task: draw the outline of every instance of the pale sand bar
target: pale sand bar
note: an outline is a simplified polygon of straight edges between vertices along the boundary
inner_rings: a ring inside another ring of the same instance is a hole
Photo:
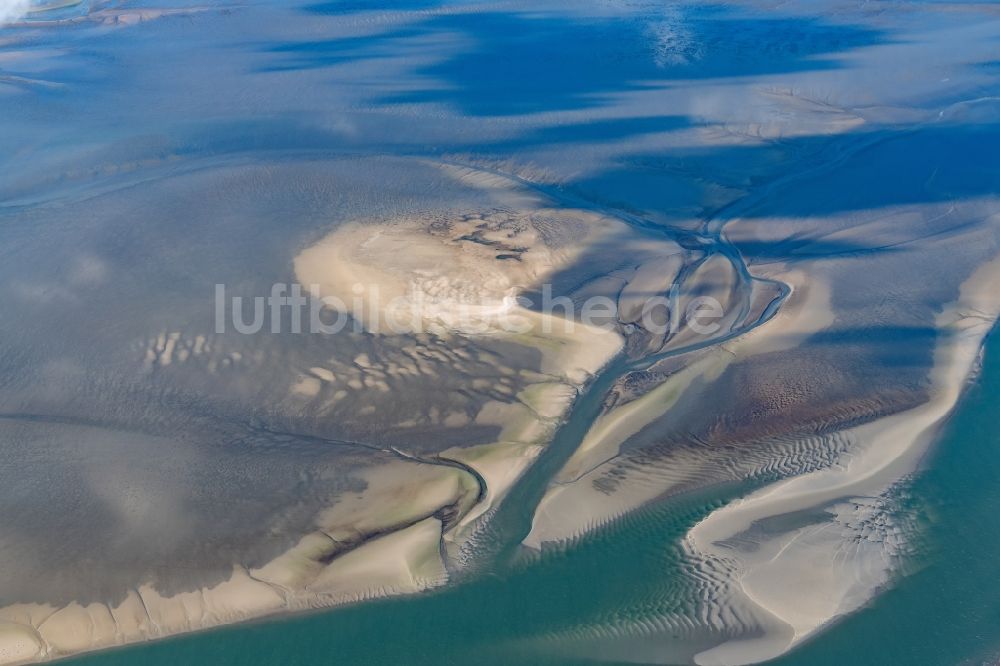
[[[845,465],[828,468],[781,481],[713,512],[689,532],[686,546],[698,556],[731,561],[739,573],[739,589],[767,616],[791,628],[790,632],[780,629],[761,638],[729,642],[697,655],[698,664],[733,664],[763,661],[785,652],[834,619],[859,608],[889,579],[889,555],[879,543],[845,550],[846,534],[831,523],[794,530],[752,552],[737,552],[723,542],[747,531],[756,521],[812,507],[834,505],[833,512],[850,514],[842,499],[876,497],[916,469],[938,429],[956,405],[967,379],[977,365],[983,339],[992,327],[1000,309],[995,289],[1000,277],[1000,261],[982,265],[962,286],[959,300],[942,310],[935,324],[945,333],[936,348],[931,376],[931,398],[923,405],[845,431],[857,443]]]

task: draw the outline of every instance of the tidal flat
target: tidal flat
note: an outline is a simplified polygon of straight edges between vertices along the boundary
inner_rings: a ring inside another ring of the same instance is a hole
[[[89,0],[72,4],[0,0],[0,594],[0,665],[64,659],[69,663],[357,664],[658,664],[833,663],[861,635],[873,662],[945,664],[997,658],[1000,634],[983,624],[1000,595],[987,566],[969,557],[958,522],[994,499],[975,473],[950,503],[941,497],[965,458],[997,438],[985,420],[997,381],[982,349],[1000,313],[1000,12],[994,3],[820,0],[776,6],[755,0],[674,3],[432,0],[214,3]],[[906,633],[960,636],[954,647],[916,650],[899,642]],[[932,595],[953,611],[933,625],[904,608],[933,609]]]

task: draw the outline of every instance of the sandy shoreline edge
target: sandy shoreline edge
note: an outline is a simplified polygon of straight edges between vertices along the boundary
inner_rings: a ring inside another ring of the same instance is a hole
[[[479,526],[548,442],[576,398],[580,387],[620,352],[624,341],[616,332],[580,324],[568,328],[552,324],[555,317],[503,302],[530,326],[515,334],[487,328],[482,335],[499,337],[538,351],[541,367],[511,403],[488,401],[475,419],[478,424],[500,426],[498,442],[440,452],[441,466],[415,458],[369,470],[365,494],[344,498],[317,517],[317,530],[302,537],[294,547],[257,569],[235,564],[231,578],[214,586],[166,596],[149,584],[139,584],[119,602],[65,605],[25,603],[0,608],[0,664],[11,665],[61,658],[290,612],[329,607],[379,597],[416,593],[445,583],[448,579],[446,560],[462,565],[464,548],[474,537]],[[467,297],[459,288],[472,274],[500,287],[475,297],[488,301],[512,288],[523,288],[569,261],[587,244],[549,254],[539,243],[535,263],[527,262],[529,274],[509,273],[511,262],[491,261],[479,251],[424,234],[419,224],[406,221],[396,226],[342,226],[295,258],[296,277],[302,285],[320,285],[314,296],[343,295],[356,281],[396,295],[412,288],[412,275],[438,291],[438,307],[428,314],[443,335],[475,335],[449,329],[453,292],[458,305]],[[397,249],[398,238],[409,244],[411,264],[392,274],[381,268]],[[593,241],[625,228],[620,222],[599,217]],[[456,516],[446,525],[436,516],[443,507],[455,507]],[[457,461],[479,473],[486,489],[467,471],[444,462]],[[429,271],[440,266],[447,271],[440,279],[428,279]],[[413,495],[400,507],[399,489],[410,489]],[[593,217],[582,211],[570,211],[570,215]]]
[[[861,541],[853,550],[843,547],[851,533],[846,526],[864,521],[866,511],[896,483],[917,470],[944,421],[951,415],[979,361],[986,336],[994,327],[1000,308],[994,289],[1000,276],[1000,259],[982,266],[962,284],[958,300],[945,307],[934,322],[943,334],[935,352],[929,379],[930,400],[919,406],[845,431],[857,444],[845,465],[822,469],[775,483],[713,512],[690,530],[684,544],[694,557],[725,562],[725,567],[736,572],[737,588],[768,629],[762,637],[731,641],[696,655],[696,663],[706,665],[755,663],[781,655],[839,617],[856,610],[869,601],[891,576],[891,544]],[[797,529],[760,544],[754,553],[734,548],[731,541],[763,519],[824,506],[838,518],[836,522]]]

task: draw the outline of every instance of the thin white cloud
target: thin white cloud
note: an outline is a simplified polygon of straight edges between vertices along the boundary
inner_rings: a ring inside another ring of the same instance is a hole
[[[0,0],[0,25],[4,24],[17,19],[24,15],[28,10],[30,6],[30,0]]]

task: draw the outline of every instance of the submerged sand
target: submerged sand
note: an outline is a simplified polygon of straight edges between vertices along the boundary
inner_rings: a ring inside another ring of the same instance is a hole
[[[480,488],[473,477],[459,469],[432,465],[417,465],[402,462],[375,467],[369,470],[366,491],[345,498],[317,520],[318,530],[303,537],[292,549],[258,568],[250,569],[235,564],[230,579],[212,586],[181,593],[165,593],[145,582],[130,590],[122,601],[113,604],[94,602],[84,605],[74,602],[62,607],[45,604],[18,604],[0,609],[0,661],[12,664],[57,657],[216,626],[282,612],[322,607],[386,595],[411,593],[442,584],[449,577],[439,549],[444,525],[436,515],[442,506],[458,505],[461,512],[475,503]]]
[[[724,344],[660,362],[648,371],[633,373],[633,382],[648,382],[641,392],[623,385],[546,492],[524,544],[538,549],[568,541],[652,503],[712,483],[785,477],[712,512],[690,530],[683,543],[687,574],[694,581],[695,615],[669,614],[659,621],[685,635],[715,637],[716,647],[700,650],[693,659],[700,664],[754,663],[779,656],[846,614],[860,608],[892,581],[908,552],[910,535],[891,509],[893,493],[914,472],[975,371],[983,341],[1000,314],[994,201],[908,212],[912,220],[939,220],[942,210],[955,217],[954,247],[973,247],[980,257],[965,279],[910,283],[914,292],[955,294],[945,305],[926,307],[916,298],[895,317],[928,323],[928,330],[911,324],[886,340],[905,360],[883,386],[859,383],[854,396],[807,400],[798,396],[836,388],[850,373],[867,374],[865,367],[846,364],[843,357],[874,343],[862,336],[853,348],[842,328],[845,316],[879,318],[887,315],[863,304],[853,313],[846,306],[842,284],[857,284],[853,270],[859,258],[764,262],[752,272],[788,285],[791,291],[773,320]],[[795,364],[823,369],[807,385],[794,373]],[[932,330],[928,367],[919,362],[924,342],[915,332]],[[900,233],[895,212],[878,216],[887,233]],[[629,642],[606,641],[609,655],[627,654]],[[825,342],[839,337],[841,357],[829,356]],[[793,404],[799,413],[785,425],[779,418]],[[920,255],[940,265],[948,261],[933,250]],[[898,272],[902,256],[881,261]],[[752,226],[741,221],[732,234],[737,238]],[[741,411],[744,398],[759,416]]]
[[[893,503],[956,402],[997,311],[992,263],[997,253],[995,8],[983,3],[927,3],[873,12],[855,2],[680,4],[502,2],[496,6],[324,7],[281,2],[217,8],[126,7],[101,0],[4,27],[0,42],[0,94],[12,112],[3,118],[0,325],[0,480],[6,501],[0,540],[0,663],[42,660],[274,614],[427,590],[483,559],[498,510],[519,480],[544,494],[525,543],[544,552],[688,493],[741,492],[743,499],[711,512],[683,539],[680,571],[665,572],[660,599],[641,580],[576,625],[538,626],[531,650],[590,659],[735,663],[765,659],[795,647],[890,584],[910,545],[909,527]],[[344,335],[238,334],[213,328],[212,285],[247,300],[294,281],[317,299],[396,298],[397,308],[361,309]],[[722,306],[719,336],[656,332],[642,320],[643,303],[676,285],[684,298],[712,295]],[[538,289],[547,282],[576,305],[597,296],[618,306],[608,331],[538,311]],[[545,489],[554,434],[570,419],[582,441]]]
[[[942,337],[935,350],[930,379],[930,399],[915,409],[893,414],[844,432],[854,444],[844,465],[804,474],[772,485],[715,511],[688,532],[686,544],[696,556],[731,560],[740,592],[766,615],[791,628],[790,632],[778,627],[761,638],[732,641],[697,655],[696,662],[705,665],[752,663],[782,654],[833,620],[863,606],[891,579],[894,556],[903,542],[868,540],[853,541],[853,525],[864,523],[871,499],[880,497],[917,468],[939,428],[956,405],[968,378],[976,369],[983,341],[1000,315],[1000,303],[995,288],[1000,278],[1000,261],[995,260],[978,268],[961,286],[959,299],[945,307],[936,319]],[[835,522],[797,529],[771,541],[758,541],[754,551],[734,550],[729,544],[765,518],[832,504]]]
[[[139,580],[116,602],[20,603],[0,610],[0,663],[20,663],[160,637],[283,612],[354,602],[380,596],[418,592],[447,582],[450,567],[461,566],[473,553],[475,537],[494,509],[551,438],[584,385],[621,351],[624,343],[617,321],[603,328],[526,308],[516,297],[569,267],[592,248],[628,248],[649,262],[679,253],[673,242],[638,235],[618,219],[582,210],[546,207],[544,198],[497,176],[445,166],[442,172],[487,191],[505,205],[489,211],[446,211],[431,216],[345,222],[294,257],[295,276],[315,300],[332,296],[345,304],[358,295],[380,294],[385,300],[366,302],[358,321],[374,344],[369,351],[337,355],[295,373],[287,390],[290,403],[327,413],[355,401],[369,409],[373,399],[401,391],[403,382],[420,380],[439,385],[445,371],[458,372],[464,392],[478,397],[472,413],[455,411],[431,417],[447,430],[497,433],[493,442],[444,447],[424,453],[417,446],[332,442],[396,457],[352,472],[357,490],[344,490],[313,520],[315,528],[282,553],[256,566],[234,564],[227,580],[181,592]],[[227,349],[214,336],[164,332],[139,347],[143,372],[158,376],[192,364],[214,375],[259,360]],[[491,362],[499,383],[483,380],[464,368]],[[490,345],[524,350],[497,364]],[[387,325],[387,315],[411,324],[400,331]],[[377,309],[392,298],[403,313]],[[419,423],[402,421],[397,426],[403,434]],[[499,317],[513,317],[517,326],[511,331]],[[640,277],[642,289],[650,288],[649,277]]]

